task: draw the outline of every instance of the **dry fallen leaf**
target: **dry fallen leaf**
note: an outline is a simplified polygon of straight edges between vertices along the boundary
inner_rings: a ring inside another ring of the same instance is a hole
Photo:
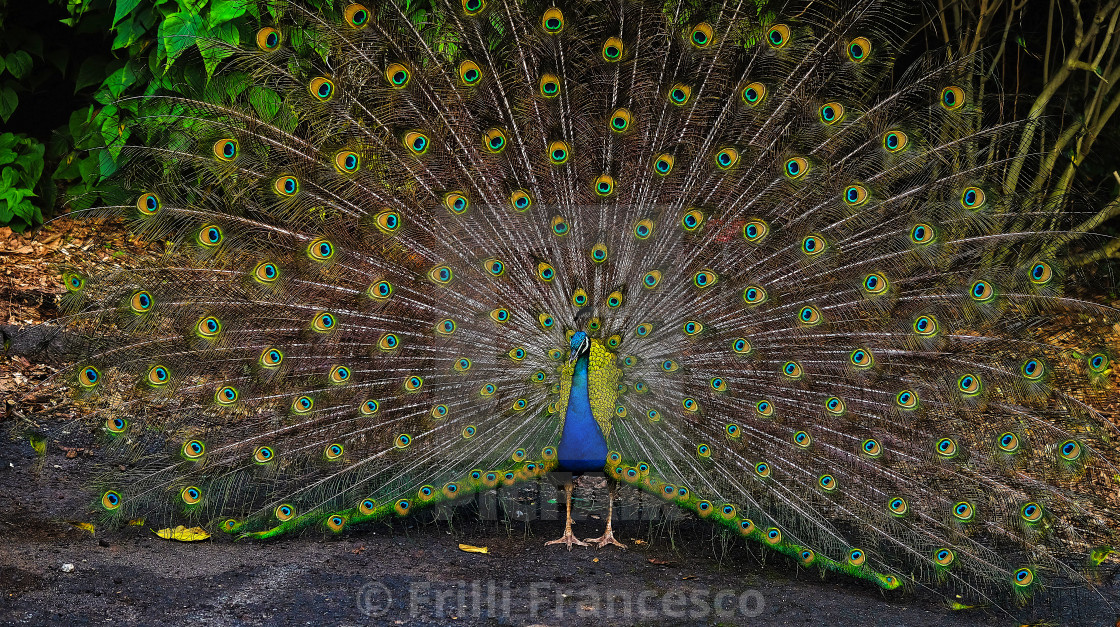
[[[200,527],[187,528],[181,524],[172,529],[165,528],[155,532],[156,535],[164,539],[175,540],[185,542],[190,542],[204,540],[210,537],[210,534]]]
[[[649,563],[657,565],[670,565],[674,562],[659,559],[655,558],[649,558]]]
[[[465,544],[458,544],[459,549],[465,552],[476,553],[488,554],[488,547],[481,547]]]
[[[93,524],[86,522],[70,522],[70,524],[76,528],[88,531],[91,535],[95,534],[95,527]]]

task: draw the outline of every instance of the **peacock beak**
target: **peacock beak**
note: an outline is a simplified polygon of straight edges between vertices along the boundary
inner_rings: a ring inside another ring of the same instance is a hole
[[[579,347],[571,349],[569,357],[567,361],[568,365],[573,364],[577,359],[579,352]]]

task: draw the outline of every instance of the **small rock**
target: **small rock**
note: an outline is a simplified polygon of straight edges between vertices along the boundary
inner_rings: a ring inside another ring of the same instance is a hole
[[[75,568],[74,564],[70,563],[64,563],[61,567],[62,572],[67,573],[74,572]]]

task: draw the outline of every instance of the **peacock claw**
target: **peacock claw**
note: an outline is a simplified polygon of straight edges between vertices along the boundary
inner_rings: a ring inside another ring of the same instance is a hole
[[[560,544],[562,543],[567,545],[569,552],[571,549],[573,544],[584,546],[589,546],[589,543],[579,540],[571,531],[571,529],[566,529],[564,535],[560,538],[545,543],[546,546],[556,544]]]
[[[620,542],[614,537],[612,529],[608,528],[605,533],[601,536],[597,538],[588,538],[587,543],[596,544],[598,548],[602,548],[608,544],[612,544],[622,549],[628,549],[627,545]]]

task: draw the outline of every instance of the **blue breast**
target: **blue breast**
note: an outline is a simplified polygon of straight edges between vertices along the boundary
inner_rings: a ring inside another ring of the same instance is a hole
[[[564,426],[558,448],[558,459],[559,469],[563,471],[576,472],[601,471],[604,467],[608,450],[605,439],[592,413],[589,396],[588,377],[588,356],[581,356],[577,361],[573,375],[570,395],[568,400]]]

